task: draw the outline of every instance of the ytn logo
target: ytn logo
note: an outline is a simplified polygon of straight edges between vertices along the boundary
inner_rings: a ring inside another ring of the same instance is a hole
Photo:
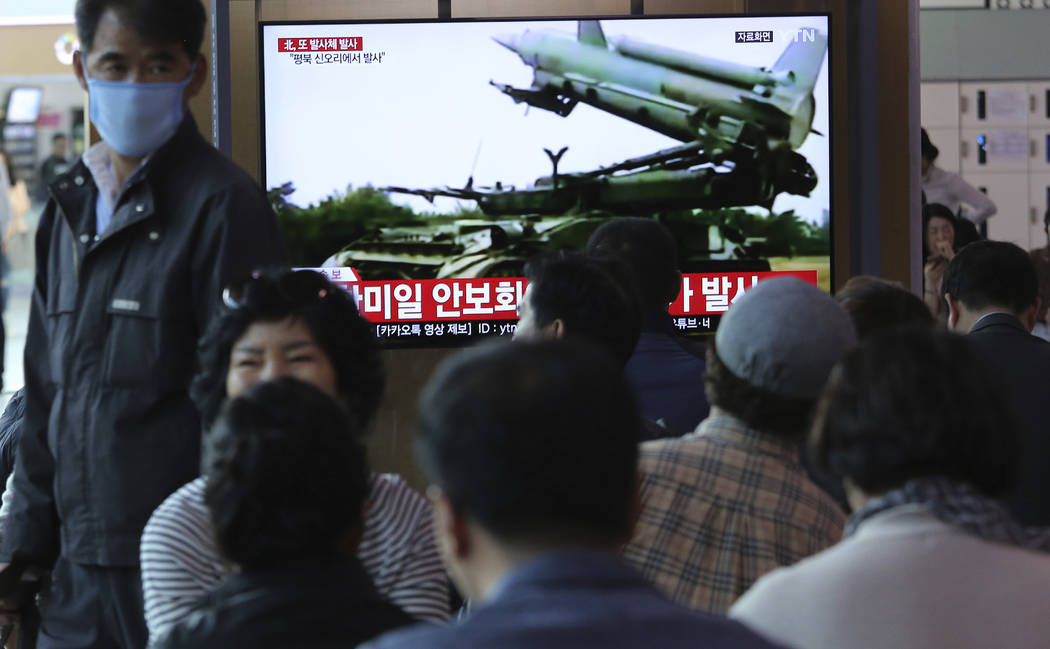
[[[800,28],[794,32],[791,36],[794,42],[816,42],[816,29],[810,28]]]

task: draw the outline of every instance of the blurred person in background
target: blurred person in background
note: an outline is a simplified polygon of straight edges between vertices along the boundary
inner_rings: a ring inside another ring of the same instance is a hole
[[[367,322],[360,316],[353,296],[314,271],[273,270],[254,273],[252,278],[225,290],[225,306],[206,333],[200,371],[193,381],[191,393],[200,408],[205,429],[211,426],[226,398],[236,397],[258,382],[290,376],[318,387],[339,399],[359,424],[347,435],[366,431],[379,406],[386,381],[379,346]],[[434,540],[430,505],[397,474],[372,474],[362,537],[357,547],[358,557],[380,594],[419,620],[442,621],[449,615],[449,583]],[[175,623],[186,618],[198,600],[229,575],[215,540],[215,531],[205,503],[206,478],[202,476],[184,485],[164,500],[147,522],[141,539],[141,561],[146,623],[152,638],[163,634]]]
[[[258,383],[227,401],[206,437],[202,463],[206,484],[204,497],[221,557],[232,567],[231,576],[209,591],[196,605],[188,617],[151,645],[158,649],[349,649],[383,632],[411,623],[412,618],[380,595],[357,556],[371,484],[360,422],[329,394],[308,383],[287,377]]]
[[[946,206],[935,203],[927,203],[923,207],[924,295],[923,301],[934,316],[945,316],[944,304],[941,298],[942,279],[947,266],[957,251],[966,245],[981,238],[969,222],[957,218]]]
[[[668,312],[669,305],[677,299],[682,283],[682,275],[679,268],[677,244],[667,227],[652,218],[618,217],[606,221],[593,232],[587,243],[587,253],[599,257],[607,257],[623,263],[632,274],[637,289],[642,321],[641,335],[624,371],[635,390],[643,416],[663,426],[668,431],[665,436],[678,436],[693,431],[710,410],[703,387],[705,367],[705,345],[687,339],[678,333]]]
[[[693,433],[677,438],[645,442],[641,447],[639,466],[641,509],[633,536],[622,552],[627,559],[673,600],[701,611],[722,613],[763,574],[816,553],[840,540],[845,517],[837,503],[810,478],[798,457],[812,411],[832,367],[856,341],[856,330],[847,312],[824,291],[795,277],[766,279],[747,292],[724,314],[708,353],[705,385],[712,412]]]
[[[434,503],[437,536],[451,576],[474,605],[470,616],[456,625],[395,631],[366,646],[372,649],[633,649],[642,648],[773,649],[762,639],[742,625],[675,605],[618,556],[618,549],[629,536],[635,519],[638,451],[636,424],[639,415],[631,390],[618,365],[600,349],[580,340],[490,342],[451,357],[439,366],[421,395],[416,447],[420,465],[433,485],[427,490]]]
[[[622,367],[628,363],[639,339],[640,317],[633,282],[626,267],[615,259],[597,258],[581,253],[559,253],[535,256],[526,263],[525,272],[528,284],[519,306],[519,319],[513,335],[515,340],[577,340],[586,341],[601,347]],[[640,421],[639,441],[663,438],[671,434],[661,425],[643,416]]]
[[[1050,529],[1020,526],[1000,500],[1010,489],[1018,459],[1018,429],[1002,395],[973,350],[972,339],[924,327],[882,333],[850,352],[834,370],[821,401],[809,441],[818,463],[843,480],[854,508],[841,543],[807,559],[764,576],[731,608],[730,615],[770,638],[800,649],[927,649],[1044,649],[1050,634]]]
[[[1047,246],[1030,250],[1029,254],[1037,274],[1040,304],[1032,334],[1050,342],[1050,322],[1047,317],[1050,307],[1050,209],[1044,216],[1044,232],[1047,238]]]
[[[859,340],[863,340],[885,330],[903,326],[933,326],[935,321],[925,304],[918,297],[895,282],[872,276],[856,276],[849,279],[835,295],[835,300],[845,308],[856,326]]]
[[[1050,525],[1050,428],[1047,424],[1045,401],[1050,392],[1050,343],[1032,335],[1039,309],[1038,282],[1035,268],[1027,252],[1010,242],[979,241],[968,245],[956,254],[946,270],[943,283],[943,298],[947,308],[947,325],[950,330],[967,336],[986,362],[989,382],[1006,385],[1008,404],[1021,426],[1022,461],[1014,487],[1007,496],[1009,506],[1018,519],[1029,525]]]
[[[68,156],[68,139],[64,133],[55,133],[51,139],[52,147],[51,152],[41,165],[39,175],[39,181],[37,197],[41,202],[46,201],[49,196],[48,188],[58,176],[66,172],[71,166]]]
[[[997,207],[986,194],[975,188],[957,174],[942,169],[935,164],[940,151],[931,141],[924,127],[921,131],[921,153],[922,189],[928,203],[936,203],[946,206],[952,214],[975,224],[981,224],[997,212]]]

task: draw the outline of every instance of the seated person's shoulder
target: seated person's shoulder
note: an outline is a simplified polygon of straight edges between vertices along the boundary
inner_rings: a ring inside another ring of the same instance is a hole
[[[205,478],[199,477],[181,487],[166,498],[154,511],[149,520],[143,534],[144,538],[153,533],[162,532],[165,528],[186,526],[195,522],[208,520],[208,513],[204,500]]]
[[[371,490],[369,496],[369,511],[384,515],[395,512],[407,513],[416,517],[429,513],[429,504],[425,498],[408,484],[400,475],[389,473],[372,474],[370,482]]]

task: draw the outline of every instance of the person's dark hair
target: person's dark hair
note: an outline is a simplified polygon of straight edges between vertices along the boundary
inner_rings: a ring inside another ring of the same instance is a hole
[[[921,128],[921,156],[925,158],[931,162],[935,161],[939,154],[939,149],[933,144],[928,135],[925,128]]]
[[[1017,313],[1021,313],[1036,302],[1038,293],[1038,280],[1034,266],[1027,252],[1012,243],[997,241],[978,241],[966,246],[957,253],[948,265],[943,278],[943,291],[962,303],[966,308],[976,311],[993,305],[1008,308]]]
[[[287,377],[255,384],[240,396],[227,401],[205,443],[203,468],[206,481],[204,500],[214,525],[216,540],[222,557],[246,569],[265,567],[291,559],[330,556],[339,552],[348,535],[362,531],[363,506],[370,490],[365,448],[355,421],[341,405],[311,385]]]
[[[849,313],[856,327],[860,339],[865,339],[876,333],[890,328],[902,326],[933,326],[935,321],[926,305],[917,296],[902,288],[879,278],[866,278],[868,281],[854,281],[862,279],[858,277],[851,279],[835,298]]]
[[[927,230],[930,220],[934,218],[939,218],[948,221],[952,226],[954,235],[953,244],[953,250],[958,250],[957,241],[959,231],[958,220],[948,207],[938,203],[928,203],[923,207],[922,214],[923,218],[922,239],[922,253],[924,258],[929,257],[929,243],[927,235]]]
[[[614,261],[593,259],[583,254],[562,252],[536,257],[528,261],[525,267],[525,274],[529,282],[529,304],[538,325],[545,326],[560,318],[565,324],[568,337],[586,340],[601,346],[624,366],[629,360],[640,336],[641,314],[633,291],[623,283],[631,280],[626,270],[613,270]]]
[[[323,351],[335,370],[339,394],[349,412],[366,428],[378,408],[385,382],[385,377],[378,344],[368,323],[360,316],[354,297],[314,271],[267,270],[254,272],[252,278],[236,286],[236,297],[213,320],[204,338],[200,368],[191,385],[190,394],[200,410],[205,427],[210,426],[226,396],[226,382],[232,348],[252,324],[259,322],[277,322],[290,318],[302,321],[309,329],[315,341]]]
[[[803,439],[807,431],[815,399],[794,398],[781,395],[752,385],[732,373],[719,356],[714,345],[708,345],[704,380],[706,397],[711,405],[717,406],[741,420],[751,428],[793,439]]]
[[[52,136],[51,140],[53,144],[54,143],[60,140],[66,140],[67,136],[63,133],[56,133]]]
[[[987,380],[987,374],[966,337],[925,328],[891,330],[873,337],[847,354],[833,371],[816,411],[809,449],[818,465],[832,474],[850,480],[868,494],[878,494],[920,477],[941,476],[972,483],[990,496],[1002,495],[1012,482],[1018,449],[1017,426],[998,385]]]
[[[124,24],[145,40],[166,43],[179,43],[192,62],[198,56],[203,41],[207,15],[200,0],[77,0],[75,8],[75,19],[78,39],[84,52],[90,52],[93,48],[98,23],[107,9],[112,9]]]
[[[608,220],[596,229],[587,241],[586,253],[599,257],[610,257],[621,261],[634,275],[642,304],[648,309],[657,309],[665,313],[669,303],[675,300],[680,290],[681,278],[678,262],[678,249],[673,236],[666,226],[651,218],[631,217],[616,217]]]
[[[416,449],[420,464],[429,479],[443,490],[455,507],[501,541],[512,544],[583,543],[606,545],[620,543],[630,536],[638,452],[637,439],[640,419],[635,400],[623,374],[602,351],[587,343],[570,341],[498,342],[475,347],[442,363],[422,393]]]

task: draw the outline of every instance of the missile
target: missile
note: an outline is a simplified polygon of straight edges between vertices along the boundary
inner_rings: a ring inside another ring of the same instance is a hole
[[[747,124],[764,134],[770,148],[786,143],[796,150],[810,133],[815,105],[813,89],[827,50],[826,38],[818,32],[812,41],[791,43],[770,68],[752,67],[633,39],[620,39],[608,44],[598,21],[580,21],[576,40],[556,32],[526,30],[522,33],[497,35],[493,40],[517,54],[533,71],[532,88],[522,89],[491,82],[515,100],[567,116],[579,101],[685,142],[715,137],[732,139],[739,136]]]

